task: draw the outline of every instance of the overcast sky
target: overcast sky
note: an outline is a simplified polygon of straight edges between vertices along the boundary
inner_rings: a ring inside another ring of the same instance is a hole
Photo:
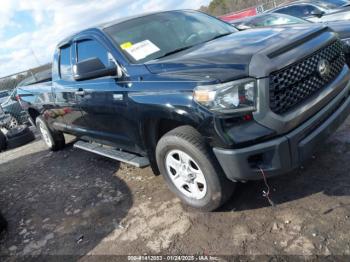
[[[18,72],[50,62],[52,57],[54,48],[57,42],[66,36],[72,33],[88,27],[97,24],[118,18],[136,14],[158,10],[182,9],[184,8],[197,9],[202,5],[208,5],[211,0],[98,0],[30,0],[1,0],[0,9],[0,77]]]

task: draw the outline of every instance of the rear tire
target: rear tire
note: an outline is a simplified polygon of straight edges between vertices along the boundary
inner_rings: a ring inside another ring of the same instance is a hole
[[[7,144],[7,140],[6,137],[2,131],[0,129],[0,152],[6,149]]]
[[[30,131],[28,127],[23,125],[24,126],[19,126],[15,128],[9,129],[9,130],[6,135],[8,139],[16,137],[24,134],[29,132]]]
[[[46,123],[46,121],[40,116],[39,115],[36,119],[36,126],[38,130],[39,130],[43,140],[48,148],[53,151],[57,151],[63,149],[65,145],[65,140],[64,136],[62,132],[50,129]]]
[[[218,208],[228,200],[234,191],[235,183],[227,179],[221,168],[217,162],[212,152],[210,147],[206,144],[204,139],[195,129],[190,126],[181,126],[165,134],[159,141],[156,150],[157,163],[160,171],[171,190],[186,204],[202,211],[212,211]]]
[[[21,128],[16,128],[19,130],[13,129],[18,132],[15,132],[10,134],[12,136],[9,136],[9,133],[13,130],[11,130],[9,131],[7,135],[7,149],[13,149],[24,145],[35,140],[35,138],[34,134],[30,131],[28,127],[23,127]]]
[[[3,216],[1,212],[0,213],[0,233],[1,233],[5,230],[6,230],[8,225],[6,220]]]

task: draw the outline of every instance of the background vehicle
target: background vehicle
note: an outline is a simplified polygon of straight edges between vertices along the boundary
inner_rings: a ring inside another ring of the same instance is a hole
[[[228,22],[240,30],[253,29],[253,28],[266,27],[286,25],[303,24],[311,24],[312,22],[296,17],[288,15],[276,13],[266,13],[264,14],[258,15],[244,18],[235,20],[229,21]]]
[[[10,117],[7,113],[6,115],[2,108],[0,105],[0,127],[3,128],[7,128],[8,124],[9,123],[11,118]]]
[[[31,75],[31,76],[26,78],[20,82],[17,86],[26,86],[34,84],[39,83],[50,81],[52,80],[52,69],[47,69],[49,70],[44,70],[35,74]]]
[[[350,5],[350,1],[346,0],[303,0],[302,2],[307,3],[315,3],[325,8],[330,9],[342,9],[346,8]],[[301,2],[301,0],[299,1]],[[293,2],[292,0],[291,2]]]
[[[28,116],[26,112],[22,109],[20,104],[19,103],[16,98],[16,89],[14,89],[6,99],[1,103],[1,107],[3,108],[4,113],[5,113],[11,116],[9,127],[13,128],[26,123],[28,122]]]
[[[336,5],[328,3],[325,1],[296,1],[270,10],[266,12],[271,13],[279,13],[293,16],[306,19],[313,22],[318,22],[341,21],[350,21],[350,9],[347,2],[344,7],[337,7]]]
[[[9,124],[9,128],[13,128],[28,123],[28,115],[26,111],[22,109],[21,105],[17,99],[17,87],[25,86],[29,85],[43,82],[50,81],[52,76],[51,70],[44,70],[46,71],[39,72],[21,81],[14,90],[10,91],[3,91],[7,96],[2,99],[2,101],[0,97],[0,104],[5,114],[9,114],[11,118]],[[1,92],[0,95],[1,98]]]
[[[230,23],[240,30],[244,30],[256,28],[265,27],[283,26],[290,25],[292,26],[297,25],[302,25],[309,26],[313,22],[299,18],[287,15],[275,13],[267,13],[265,14],[259,15],[238,20],[231,21]],[[344,51],[347,61],[348,65],[350,65],[350,27],[348,21],[339,21],[335,22],[330,22],[324,23],[339,34],[339,38],[343,41],[344,47]]]
[[[226,201],[232,194],[236,182],[263,178],[262,171],[267,177],[283,174],[297,167],[310,156],[315,148],[344,121],[350,110],[350,75],[342,50],[342,45],[334,32],[324,26],[276,28],[260,29],[240,32],[230,25],[208,15],[194,11],[168,11],[123,19],[85,30],[65,39],[58,44],[54,57],[52,82],[45,82],[17,88],[21,103],[37,126],[48,148],[55,150],[63,149],[65,143],[63,132],[75,135],[82,140],[75,143],[76,147],[140,167],[144,167],[150,164],[155,174],[162,174],[170,189],[187,204],[202,210],[214,210]]]
[[[0,92],[0,104],[7,100],[11,93],[11,92],[7,90],[3,90],[1,91]]]
[[[28,143],[34,140],[35,138],[34,134],[32,132],[28,127],[24,125],[20,126],[12,127],[11,124],[12,117],[8,114],[5,113],[1,106],[0,107],[0,152],[6,149],[10,149],[18,147]]]
[[[346,7],[350,6],[350,1],[348,0],[319,0],[317,1],[323,2],[334,5],[334,7],[340,8],[345,7]]]

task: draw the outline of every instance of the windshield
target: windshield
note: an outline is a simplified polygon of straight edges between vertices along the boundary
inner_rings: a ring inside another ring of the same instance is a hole
[[[350,2],[346,0],[320,0],[316,1],[317,4],[327,9],[336,9],[350,4]]]
[[[224,35],[230,34],[237,31],[234,27],[217,19],[202,13],[193,11],[170,11],[146,16],[134,19],[106,28],[105,32],[110,35],[116,44],[128,58],[133,63],[144,63],[193,46],[198,44],[203,43]]]

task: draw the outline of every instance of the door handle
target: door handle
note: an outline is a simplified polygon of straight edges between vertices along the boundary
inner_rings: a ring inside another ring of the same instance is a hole
[[[75,95],[79,96],[83,96],[87,93],[82,89],[79,89],[79,90],[75,92]]]

